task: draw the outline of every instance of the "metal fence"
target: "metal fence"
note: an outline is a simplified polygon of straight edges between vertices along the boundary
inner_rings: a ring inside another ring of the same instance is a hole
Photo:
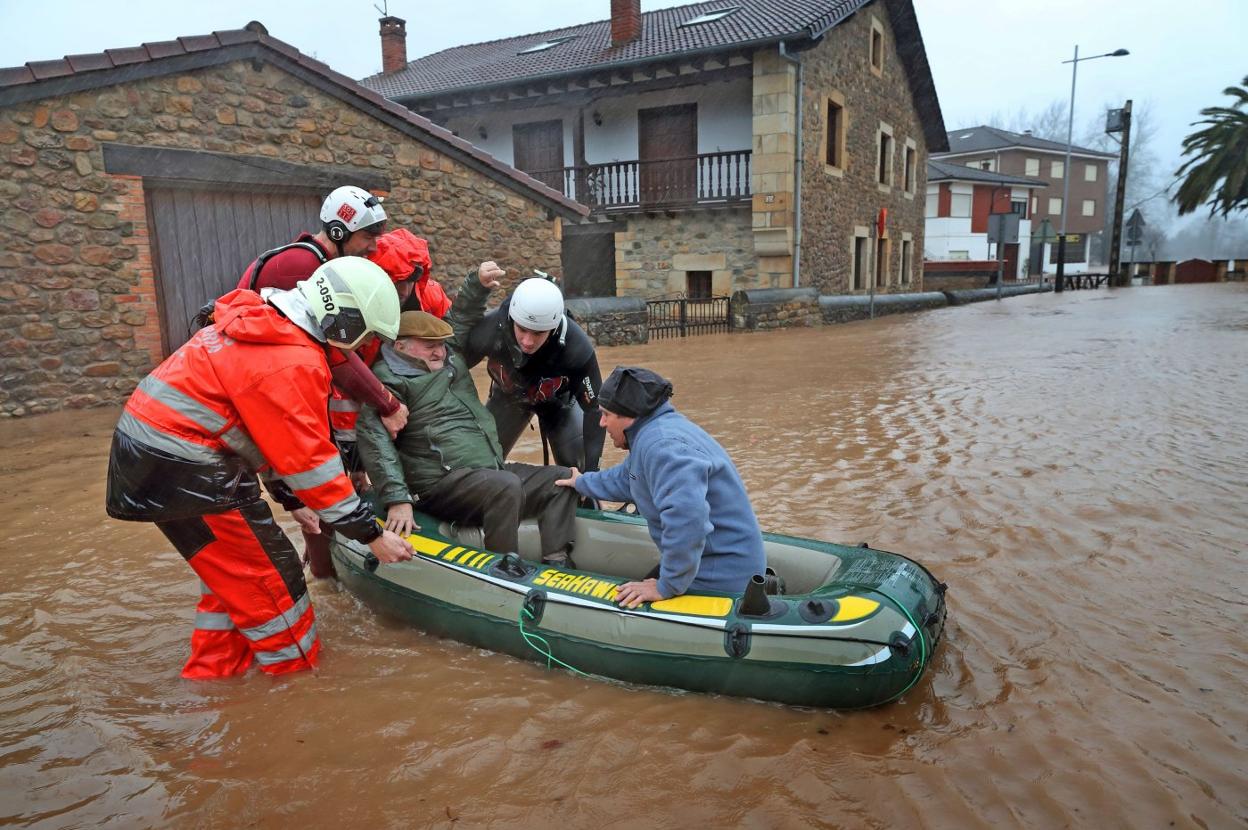
[[[682,337],[694,334],[704,334],[731,331],[730,297],[725,296],[704,298],[679,298],[647,300],[649,338]]]

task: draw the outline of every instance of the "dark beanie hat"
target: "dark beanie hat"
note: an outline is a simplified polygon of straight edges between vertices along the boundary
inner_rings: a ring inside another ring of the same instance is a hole
[[[674,391],[670,382],[653,371],[639,367],[617,366],[602,385],[599,396],[600,406],[615,414],[627,417],[640,417],[648,414],[669,399]]]

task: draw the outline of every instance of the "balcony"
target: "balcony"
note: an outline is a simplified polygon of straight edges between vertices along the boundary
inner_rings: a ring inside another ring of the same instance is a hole
[[[660,160],[633,160],[533,172],[531,176],[598,212],[682,208],[741,202],[750,198],[750,150],[739,150]]]

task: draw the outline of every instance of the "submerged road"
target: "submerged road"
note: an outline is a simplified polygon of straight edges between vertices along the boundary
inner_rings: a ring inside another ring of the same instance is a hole
[[[325,652],[316,674],[273,680],[256,672],[232,682],[196,683],[180,680],[198,582],[153,526],[108,521],[103,512],[104,467],[116,410],[64,413],[0,424],[0,752],[0,825],[31,827],[679,827],[1244,827],[1248,820],[1248,556],[1248,285],[1226,284],[1036,295],[819,329],[709,336],[601,350],[604,374],[618,363],[646,364],[674,380],[676,406],[721,439],[739,465],[764,528],[903,552],[918,558],[949,584],[949,627],[927,675],[898,704],[850,714],[598,682],[425,635],[378,616],[328,581],[312,585]],[[540,460],[535,440],[526,435],[518,457]]]

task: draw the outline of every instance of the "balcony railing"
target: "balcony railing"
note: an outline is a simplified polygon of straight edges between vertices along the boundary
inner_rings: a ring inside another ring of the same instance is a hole
[[[596,211],[676,207],[741,201],[750,197],[750,150],[739,150],[668,159],[622,161],[530,173],[536,178]]]

